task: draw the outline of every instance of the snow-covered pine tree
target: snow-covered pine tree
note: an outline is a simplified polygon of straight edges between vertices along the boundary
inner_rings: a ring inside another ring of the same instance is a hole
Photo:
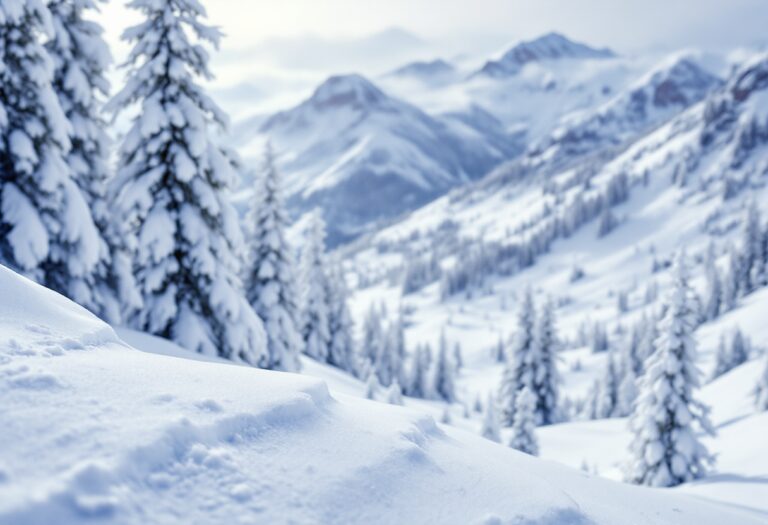
[[[454,379],[454,366],[450,361],[448,353],[448,344],[445,336],[445,332],[443,331],[440,338],[438,350],[432,373],[431,389],[433,394],[439,398],[449,403],[455,401],[456,397]]]
[[[498,341],[494,349],[494,357],[496,362],[501,363],[505,361],[506,356],[506,352],[504,343],[503,339],[500,334]]]
[[[54,26],[49,8],[40,0],[0,2],[0,167],[0,262],[44,285],[68,296],[102,315],[102,308],[91,292],[95,274],[107,255],[83,193],[75,180],[75,174],[66,161],[71,145],[70,136],[73,130],[53,89],[54,62],[40,41],[45,37],[54,37]]]
[[[246,219],[247,255],[244,281],[246,297],[263,322],[267,336],[267,350],[258,366],[265,368],[295,372],[300,368],[299,355],[304,345],[298,326],[300,312],[295,287],[295,276],[291,250],[286,240],[285,232],[289,224],[284,207],[279,174],[274,165],[274,156],[271,146],[267,144],[264,155],[263,168],[258,180]]]
[[[713,459],[695,435],[693,424],[697,422],[704,431],[713,432],[707,416],[708,408],[694,399],[693,392],[699,385],[699,373],[695,365],[695,342],[692,334],[696,322],[691,300],[692,294],[683,252],[677,255],[673,269],[673,282],[666,304],[666,311],[660,323],[660,334],[654,354],[650,357],[639,386],[639,396],[629,423],[634,435],[630,450],[632,457],[627,473],[627,480],[634,483],[659,487],[673,486],[705,476],[706,466]]]
[[[141,306],[141,299],[134,279],[122,225],[113,219],[108,201],[109,157],[110,142],[106,132],[106,124],[101,116],[102,103],[109,91],[106,71],[112,61],[109,50],[102,36],[103,30],[97,23],[86,18],[87,12],[98,11],[97,0],[51,0],[49,4],[54,32],[45,47],[53,60],[54,68],[53,86],[61,106],[70,124],[70,138],[71,148],[65,160],[71,171],[71,176],[80,189],[90,211],[98,232],[99,260],[92,272],[72,281],[70,290],[59,290],[111,323],[119,323],[124,314],[129,314]]]
[[[486,404],[481,430],[481,435],[485,438],[498,443],[501,443],[501,436],[498,409],[494,398],[492,392],[489,392]]]
[[[394,380],[402,384],[405,382],[404,364],[406,353],[403,316],[402,309],[398,309],[397,315],[388,325],[376,364],[379,374],[379,378],[385,386]]]
[[[737,304],[740,291],[741,262],[738,253],[734,247],[730,245],[729,250],[729,257],[727,271],[723,276],[722,291],[721,313],[727,312],[735,308]]]
[[[417,345],[413,353],[407,380],[405,384],[405,392],[409,397],[424,398],[429,397],[429,379],[428,375],[429,369],[429,365],[425,347],[421,345]]]
[[[538,442],[535,433],[535,417],[536,397],[528,386],[524,386],[516,398],[516,404],[512,427],[512,432],[509,444],[510,447],[525,453],[532,455],[538,455]]]
[[[387,403],[395,405],[404,405],[402,394],[402,390],[400,385],[397,381],[393,381],[390,385],[387,390]]]
[[[518,325],[515,338],[509,350],[499,390],[499,401],[501,413],[501,425],[508,427],[513,425],[517,394],[526,386],[532,386],[535,375],[533,357],[535,333],[535,313],[531,289],[526,289],[518,314]]]
[[[622,375],[618,390],[617,405],[615,412],[618,417],[624,417],[628,416],[632,413],[634,404],[638,394],[637,385],[637,377],[633,368],[629,363],[624,362]]]
[[[211,79],[204,43],[217,47],[221,36],[220,31],[201,22],[206,15],[204,8],[195,0],[131,0],[129,7],[142,13],[143,21],[124,32],[123,39],[134,44],[126,64],[129,68],[125,86],[109,103],[108,108],[116,114],[137,103],[141,107],[121,145],[116,187],[116,200],[121,216],[138,242],[134,258],[134,268],[144,304],[132,321],[138,329],[173,340],[189,350],[257,365],[265,360],[266,338],[262,323],[242,293],[239,260],[244,243],[237,215],[229,200],[228,190],[236,181],[233,154],[217,146],[211,138],[212,128],[226,126],[227,117],[207,95],[196,79]]]
[[[719,338],[715,358],[715,366],[711,378],[715,379],[719,377],[730,370],[730,358],[724,334],[721,334]]]
[[[591,348],[593,353],[599,353],[608,351],[610,344],[605,326],[600,322],[594,322],[591,340]]]
[[[536,399],[536,421],[538,425],[548,425],[556,422],[557,418],[559,375],[557,369],[559,342],[557,337],[554,312],[554,306],[551,299],[547,299],[541,310],[535,329],[533,348],[533,361],[535,368],[533,379],[532,390]]]
[[[330,330],[329,294],[330,288],[326,269],[325,254],[325,223],[319,213],[313,213],[304,247],[301,254],[301,285],[303,293],[301,302],[302,308],[302,316],[301,331],[304,342],[304,353],[315,360],[326,363],[330,354],[331,335]]]
[[[370,369],[366,383],[365,397],[368,399],[375,400],[381,388],[381,386],[378,381],[378,379],[374,371]]]
[[[705,263],[705,274],[707,282],[704,303],[704,320],[712,320],[717,318],[720,313],[723,300],[722,282],[715,261],[714,246],[711,242],[707,251]]]
[[[642,363],[642,369],[638,377],[642,374],[647,367],[647,363],[656,350],[656,345],[658,337],[658,329],[655,317],[655,315],[651,315],[650,319],[644,316],[641,321],[645,326],[640,344],[638,348],[638,355]]]
[[[351,374],[357,374],[359,366],[354,337],[354,326],[348,303],[349,294],[341,266],[337,264],[331,269],[329,281],[329,324],[330,342],[328,363]]]
[[[762,412],[764,411],[768,411],[768,358],[766,358],[762,373],[761,373],[754,391],[755,395],[755,402],[757,410]]]
[[[619,394],[619,390],[621,382],[619,375],[613,349],[609,353],[602,381],[600,385],[599,394],[596,405],[596,417],[600,419],[610,418],[618,416]]]
[[[746,295],[752,292],[756,288],[757,284],[754,278],[760,276],[765,267],[761,268],[762,264],[762,236],[759,212],[754,200],[747,209],[742,236],[741,252],[738,282],[739,280],[739,289],[742,295]]]
[[[457,371],[461,369],[464,365],[462,350],[460,342],[454,342],[453,353],[454,362]]]
[[[373,364],[377,359],[381,352],[381,348],[384,344],[384,330],[382,324],[380,311],[375,305],[371,304],[366,315],[363,326],[363,338],[360,352],[363,360],[368,360]]]

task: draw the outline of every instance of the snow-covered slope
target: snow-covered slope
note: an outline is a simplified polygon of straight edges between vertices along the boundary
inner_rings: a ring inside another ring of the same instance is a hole
[[[493,77],[504,77],[517,74],[525,65],[534,62],[575,59],[600,59],[611,58],[616,55],[608,48],[596,49],[581,43],[575,42],[558,33],[553,32],[541,36],[533,40],[521,42],[510,49],[501,57],[497,60],[490,60],[484,64],[476,74]]]
[[[436,425],[431,418],[413,411],[330,394],[324,383],[308,377],[262,371],[242,366],[144,353],[123,344],[109,328],[72,303],[0,267],[0,389],[3,409],[0,414],[0,524],[138,523],[423,523],[623,523],[636,520],[651,524],[760,523],[742,511],[677,493],[625,486],[532,458],[454,429]]]
[[[545,163],[549,165],[561,165],[578,156],[612,146],[619,146],[629,140],[633,140],[704,98],[720,84],[720,80],[706,71],[691,58],[684,55],[668,57],[637,81],[597,108],[567,115],[556,129],[540,143],[533,146],[529,154],[528,162],[537,167]]]
[[[332,77],[318,87],[310,98],[295,108],[274,115],[261,125],[257,135],[240,137],[240,150],[246,158],[255,159],[262,153],[262,145],[265,138],[272,142],[280,169],[284,172],[291,207],[298,213],[320,206],[330,227],[330,243],[357,235],[378,221],[389,218],[428,202],[451,188],[483,175],[500,162],[511,157],[521,148],[511,140],[502,140],[503,129],[467,125],[457,120],[444,120],[430,116],[414,106],[389,96],[364,77],[352,74]]]

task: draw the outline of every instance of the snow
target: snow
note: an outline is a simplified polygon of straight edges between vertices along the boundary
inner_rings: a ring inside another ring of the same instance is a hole
[[[138,351],[121,341],[108,326],[58,295],[0,267],[0,297],[13,299],[0,301],[0,387],[3,397],[0,464],[3,492],[0,501],[0,523],[77,523],[95,519],[102,523],[189,523],[230,521],[234,515],[240,523],[306,522],[339,523],[487,523],[528,520],[537,522],[618,523],[640,515],[646,524],[760,523],[742,511],[676,493],[642,489],[593,478],[553,463],[540,461],[456,429],[439,425],[418,410],[370,402],[329,390],[324,382],[305,376],[259,370],[188,353],[152,336],[121,330],[120,336],[158,354]]]

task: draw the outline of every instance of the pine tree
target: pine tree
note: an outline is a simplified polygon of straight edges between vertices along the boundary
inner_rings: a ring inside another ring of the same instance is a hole
[[[707,281],[706,293],[706,297],[704,301],[704,316],[705,320],[712,320],[718,317],[723,299],[723,295],[721,279],[715,261],[714,246],[711,242],[707,251],[707,255],[705,263],[705,273]]]
[[[503,427],[513,425],[517,394],[526,386],[532,387],[535,375],[533,367],[533,359],[535,320],[535,313],[531,291],[527,288],[518,315],[518,328],[515,339],[511,347],[505,366],[499,391],[499,399],[501,411],[501,419]]]
[[[365,397],[371,400],[375,400],[381,388],[376,375],[374,371],[370,369],[366,383]]]
[[[606,352],[609,348],[610,345],[607,333],[603,324],[599,322],[594,322],[591,343],[593,353],[597,353]]]
[[[404,330],[404,326],[401,309],[395,319],[389,323],[382,344],[378,345],[378,353],[375,364],[379,378],[383,385],[387,385],[394,381],[401,383],[405,381],[404,372],[405,347]]]
[[[721,313],[727,312],[735,308],[738,302],[740,286],[739,279],[741,272],[740,268],[741,264],[739,256],[735,249],[731,246],[729,249],[729,258],[727,271],[724,276],[722,285],[723,289],[722,294]]]
[[[619,394],[621,379],[618,373],[613,350],[609,354],[599,392],[596,409],[597,412],[596,417],[602,419],[616,417],[618,416]]]
[[[768,411],[768,357],[765,361],[764,367],[754,391],[756,408],[759,412]]]
[[[622,376],[618,391],[618,395],[616,411],[616,415],[620,417],[627,417],[632,413],[635,401],[638,395],[637,384],[637,377],[632,367],[628,363],[624,363]]]
[[[742,236],[742,241],[739,274],[739,288],[743,296],[749,294],[756,288],[758,283],[755,281],[755,277],[759,277],[764,267],[761,270],[762,262],[762,237],[760,227],[760,215],[754,200],[748,208],[744,224],[744,228]]]
[[[393,381],[388,388],[387,393],[387,403],[395,405],[403,405],[402,389],[400,385],[397,381]]]
[[[494,349],[494,357],[496,362],[501,363],[505,361],[506,356],[506,352],[505,347],[502,336],[500,334],[498,341]]]
[[[684,255],[680,253],[676,258],[673,271],[674,281],[667,302],[656,350],[648,362],[639,387],[640,393],[631,418],[630,425],[634,435],[631,447],[632,459],[627,474],[628,481],[658,487],[668,487],[702,477],[706,472],[706,464],[711,463],[711,457],[694,433],[693,423],[697,422],[705,431],[712,432],[707,416],[708,409],[693,398],[693,390],[699,386],[699,373],[695,366],[695,343],[692,334],[695,325],[694,312],[691,306],[691,292]]]
[[[85,196],[75,180],[77,173],[67,163],[73,129],[64,112],[53,88],[55,77],[54,61],[40,42],[43,37],[57,37],[51,15],[47,6],[40,0],[1,2],[0,7],[0,138],[0,259],[1,263],[83,304],[97,313],[104,314],[94,276],[108,255],[93,220]]]
[[[745,339],[740,329],[737,328],[733,333],[729,344],[726,344],[725,338],[721,334],[716,355],[716,359],[715,368],[712,377],[714,379],[745,363],[749,358],[749,345]]]
[[[548,425],[556,422],[557,416],[559,375],[557,371],[557,365],[559,344],[556,332],[553,302],[548,299],[544,305],[535,328],[533,347],[535,370],[533,378],[532,390],[536,399],[536,421],[538,425]]]
[[[272,149],[268,143],[265,151],[263,168],[246,221],[248,255],[244,281],[247,299],[262,320],[267,334],[267,351],[259,365],[264,368],[289,371],[296,371],[300,368],[299,357],[303,344],[298,328],[299,315],[298,302],[294,286],[295,277],[291,252],[285,237],[285,232],[289,224],[284,208],[279,175],[275,167]]]
[[[648,361],[655,352],[658,335],[658,328],[654,318],[649,319],[644,317],[642,321],[645,325],[643,332],[643,337],[638,348],[638,354],[642,363],[642,367],[641,374],[646,370]]]
[[[454,380],[454,367],[450,361],[448,354],[448,346],[444,331],[441,335],[438,350],[433,369],[431,387],[432,392],[440,399],[450,403],[456,400]]]
[[[535,434],[535,408],[536,400],[534,394],[527,385],[520,392],[516,399],[516,403],[512,427],[512,433],[509,444],[510,447],[525,453],[532,455],[538,455],[538,443]]]
[[[125,31],[122,38],[134,44],[127,63],[129,68],[125,87],[109,102],[109,108],[116,114],[135,104],[141,107],[122,143],[116,185],[120,219],[130,226],[130,232],[137,242],[134,259],[134,268],[144,305],[132,320],[138,329],[173,340],[189,350],[257,365],[265,360],[266,338],[261,321],[241,292],[239,257],[244,243],[236,213],[229,201],[228,189],[237,181],[233,154],[215,145],[211,138],[212,128],[226,126],[226,116],[212,101],[196,81],[212,79],[204,44],[218,45],[222,33],[199,20],[207,15],[197,0],[132,0],[128,6],[143,14],[144,21]],[[196,35],[198,42],[191,41],[189,35]]]
[[[310,225],[307,240],[301,255],[301,284],[303,292],[302,301],[302,335],[304,342],[304,352],[310,357],[321,362],[327,362],[330,354],[331,334],[330,330],[329,293],[330,287],[326,271],[325,254],[325,224],[319,213],[314,213]]]
[[[381,352],[381,348],[384,344],[384,333],[382,325],[380,311],[373,305],[371,305],[366,315],[363,326],[363,338],[361,352],[361,357],[368,360],[373,364],[377,359]]]
[[[354,326],[348,303],[349,294],[341,267],[336,265],[332,271],[329,281],[329,323],[330,343],[328,363],[351,374],[356,374],[358,367],[356,349],[353,332]]]
[[[408,379],[405,385],[405,392],[409,397],[424,398],[429,397],[428,373],[429,365],[426,354],[426,349],[421,345],[417,345],[412,356]]]
[[[99,259],[92,272],[72,282],[66,294],[98,315],[112,323],[119,323],[124,314],[129,314],[141,306],[141,298],[136,287],[122,225],[112,219],[108,197],[110,142],[106,132],[106,124],[101,116],[102,102],[109,92],[106,71],[111,62],[109,50],[102,36],[104,30],[95,22],[85,18],[88,11],[98,11],[96,0],[53,0],[49,2],[54,34],[45,47],[53,59],[54,69],[53,85],[62,108],[70,124],[70,138],[71,148],[65,160],[72,172],[72,178],[80,188],[97,230]]]
[[[484,416],[481,431],[481,435],[485,438],[498,443],[501,443],[501,436],[498,412],[495,400],[492,393],[489,392],[485,408]]]
[[[454,362],[457,371],[461,369],[464,365],[461,345],[459,342],[455,342],[453,349],[453,354]]]

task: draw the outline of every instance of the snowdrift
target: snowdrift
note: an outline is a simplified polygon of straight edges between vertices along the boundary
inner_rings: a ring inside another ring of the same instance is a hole
[[[455,429],[439,426],[430,418],[411,410],[330,394],[324,382],[309,377],[263,371],[247,367],[139,352],[121,341],[110,328],[64,298],[0,267],[0,440],[0,524],[137,523],[397,523],[686,524],[759,523],[740,511],[673,491],[650,490],[598,479],[556,464],[529,457]]]

